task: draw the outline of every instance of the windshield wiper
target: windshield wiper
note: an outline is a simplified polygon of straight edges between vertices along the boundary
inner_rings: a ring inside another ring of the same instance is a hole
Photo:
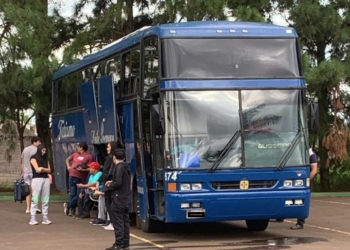
[[[241,135],[242,134],[242,130],[239,130],[235,132],[235,133],[231,138],[227,144],[226,144],[221,153],[218,157],[216,161],[214,162],[212,166],[208,171],[209,173],[213,173],[218,167],[224,158],[230,150],[231,148],[237,141]]]
[[[286,164],[288,160],[289,160],[295,149],[300,142],[302,138],[303,132],[303,130],[300,130],[291,143],[287,149],[282,156],[276,168],[274,169],[279,170],[281,170]]]

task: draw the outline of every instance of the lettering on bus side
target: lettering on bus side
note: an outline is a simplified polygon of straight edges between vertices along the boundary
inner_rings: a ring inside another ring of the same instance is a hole
[[[104,135],[104,125],[103,121],[100,125],[100,129],[96,130],[91,130],[91,143],[94,144],[107,143],[113,141],[115,141],[115,136],[113,135]]]
[[[67,138],[74,137],[75,133],[75,125],[68,125],[67,121],[63,120],[59,120],[58,125],[59,135],[58,133],[58,138],[61,139]]]

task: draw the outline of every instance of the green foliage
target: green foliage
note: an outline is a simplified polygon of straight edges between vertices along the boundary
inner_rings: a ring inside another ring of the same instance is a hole
[[[37,125],[39,133],[44,133],[45,141],[50,142],[49,133],[49,116],[51,105],[51,81],[53,73],[62,63],[69,64],[141,27],[159,23],[190,21],[224,20],[231,16],[243,21],[270,22],[273,14],[283,14],[297,31],[300,37],[304,70],[308,86],[308,96],[320,102],[320,116],[322,128],[319,133],[310,139],[311,144],[321,143],[325,132],[329,129],[334,114],[329,112],[332,98],[330,91],[341,83],[347,86],[349,82],[350,56],[350,1],[342,0],[317,1],[313,0],[195,0],[125,0],[117,1],[95,0],[91,17],[81,12],[89,1],[80,0],[75,7],[74,16],[64,19],[56,9],[51,17],[47,13],[47,2],[42,0],[11,0],[0,4],[0,121],[13,120],[21,123],[16,128],[23,128],[25,122],[21,115],[25,109],[34,108],[39,121]],[[322,190],[339,185],[332,179],[327,181],[328,170],[323,166],[328,152],[319,144],[321,180],[320,186]],[[330,173],[331,179],[349,171],[347,167],[332,166]],[[346,118],[350,117],[350,94],[342,93],[346,108],[341,114]],[[65,45],[63,62],[58,62],[52,53]],[[64,84],[66,88],[73,87],[75,78]],[[138,6],[139,12],[135,14],[133,6]],[[154,13],[149,13],[149,9],[155,9]]]

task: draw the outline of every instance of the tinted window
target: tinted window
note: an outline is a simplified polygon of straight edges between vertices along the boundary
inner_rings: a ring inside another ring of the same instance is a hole
[[[128,95],[138,93],[140,84],[140,51],[138,50],[133,50],[123,56],[124,69],[124,73],[123,92],[122,90],[123,95]]]
[[[301,96],[302,92],[299,90],[251,90],[247,91],[242,91],[242,105],[245,154],[246,167],[259,166],[276,166],[287,149],[300,130],[302,122],[305,123],[304,109],[301,105]],[[306,144],[303,138],[301,142],[297,146],[288,161],[286,166],[293,166],[306,164],[307,158],[305,155],[306,149]]]
[[[238,91],[179,91],[173,92],[170,91],[166,92],[166,98],[164,106],[166,129],[164,138],[166,138],[165,149],[168,155],[168,168],[211,168],[220,155],[232,136],[240,129],[239,106],[239,98]],[[224,158],[218,167],[221,168],[235,168],[242,166],[241,142],[240,137],[231,147],[230,151]]]
[[[57,111],[62,111],[66,110],[67,104],[66,95],[66,91],[63,84],[62,80],[61,80],[57,82]]]
[[[67,95],[67,109],[79,107],[78,106],[78,86],[81,80],[78,76],[79,76],[78,73],[75,73],[64,78],[63,80],[65,87]]]
[[[148,89],[153,85],[157,84],[158,74],[158,39],[156,38],[152,38],[144,41],[144,79],[143,96],[146,97]]]
[[[163,40],[165,54],[163,60],[165,68],[164,69],[164,78],[191,78],[236,77],[262,77],[266,78],[283,77],[295,77],[299,76],[298,62],[296,40],[294,39],[248,39],[240,38],[238,39],[169,39]]]
[[[113,80],[115,88],[115,93],[116,97],[119,97],[120,93],[120,85],[122,73],[121,58],[120,56],[116,56],[116,57],[111,59],[107,61],[106,68],[106,73],[113,76]]]

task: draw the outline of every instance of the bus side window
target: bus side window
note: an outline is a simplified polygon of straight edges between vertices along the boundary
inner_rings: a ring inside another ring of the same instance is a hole
[[[130,53],[128,53],[123,56],[123,65],[124,69],[123,73],[124,75],[122,84],[121,88],[122,86],[121,92],[122,90],[122,95],[124,95],[124,96],[129,94],[129,88],[130,74],[131,62],[130,57]]]
[[[97,64],[92,67],[93,72],[92,70],[93,75],[92,73],[92,79],[94,83],[95,93],[96,103],[98,103],[98,86],[97,82],[99,77],[100,79],[101,75],[101,67],[104,67],[101,65]]]
[[[64,82],[65,88],[67,92],[67,109],[72,109],[78,107],[78,97],[79,99],[78,92],[78,88],[80,81],[79,83],[80,80],[78,76],[78,73],[74,73],[74,74],[67,76],[69,77],[64,78]]]
[[[154,38],[150,38],[144,41],[144,66],[143,93],[143,97],[147,99],[147,93],[148,89],[157,84],[158,80],[159,69],[158,65],[158,40],[155,36]]]
[[[136,94],[139,92],[140,76],[140,51],[137,49],[128,53],[123,56],[124,77],[123,80],[124,80],[122,88],[122,93],[124,96],[129,95]]]
[[[120,95],[120,85],[122,73],[121,70],[122,69],[121,62],[121,58],[119,55],[114,58],[111,59],[106,62],[106,74],[108,75],[112,75],[113,79],[114,86],[115,92],[115,98],[118,99]]]
[[[66,92],[64,88],[64,86],[62,80],[60,80],[56,82],[56,89],[55,87],[56,93],[56,97],[55,104],[57,112],[64,111],[66,110],[67,103],[66,96]]]

